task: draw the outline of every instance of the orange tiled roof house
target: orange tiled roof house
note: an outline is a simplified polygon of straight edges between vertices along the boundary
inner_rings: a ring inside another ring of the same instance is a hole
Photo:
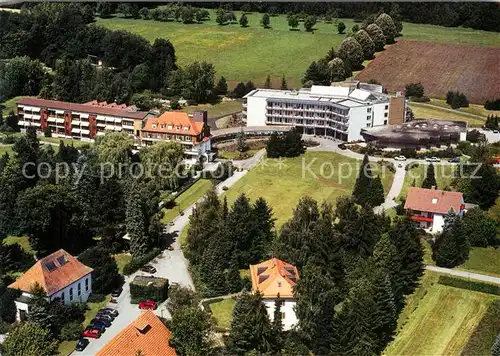
[[[208,115],[206,111],[197,111],[191,116],[184,112],[180,111],[170,111],[162,114],[161,116],[148,118],[144,120],[140,138],[143,146],[148,146],[157,141],[165,140],[168,141],[174,141],[182,145],[184,148],[186,156],[195,157],[204,156],[208,159],[211,150],[210,127],[208,124]]]
[[[263,296],[263,301],[267,308],[270,320],[272,321],[274,316],[275,301],[279,299],[281,303],[282,321],[284,330],[289,330],[298,322],[294,309],[296,303],[293,292],[294,287],[299,278],[299,274],[296,267],[276,258],[273,258],[256,265],[250,265],[250,271],[252,282],[252,292],[260,292]]]
[[[443,230],[444,222],[444,217],[452,210],[457,216],[463,216],[465,205],[462,193],[458,192],[442,191],[442,190],[411,187],[410,186],[404,207],[406,212],[411,216],[412,220],[418,223],[420,227],[427,230],[431,233],[438,233]]]
[[[31,292],[33,287],[37,284],[42,287],[45,292],[47,300],[52,300],[59,299],[62,303],[67,304],[75,302],[86,302],[92,291],[92,285],[91,274],[93,269],[80,262],[74,257],[64,250],[61,249],[39,260],[17,280],[8,286],[10,289],[19,289],[23,294],[15,301],[17,312],[16,316],[17,320],[24,320],[28,311],[28,304],[29,300],[32,296]]]

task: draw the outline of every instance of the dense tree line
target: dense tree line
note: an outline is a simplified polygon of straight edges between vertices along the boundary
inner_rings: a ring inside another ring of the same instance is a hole
[[[500,31],[500,9],[492,3],[482,3],[477,5],[470,3],[400,3],[396,4],[386,2],[382,3],[378,2],[334,3],[325,2],[305,3],[275,3],[271,2],[261,3],[240,3],[224,3],[222,7],[233,10],[265,12],[272,14],[286,14],[290,13],[301,14],[307,14],[332,18],[353,18],[358,21],[362,21],[371,14],[383,11],[392,16],[396,13],[400,16],[400,20],[411,22],[455,27],[460,26],[489,31]],[[193,5],[200,7],[218,8],[222,3],[200,3]]]
[[[304,143],[302,139],[302,135],[297,128],[293,128],[285,133],[280,135],[275,132],[272,133],[267,143],[266,148],[268,158],[291,157],[296,157],[304,153],[305,151]]]
[[[252,204],[244,194],[240,195],[229,209],[226,198],[222,203],[218,198],[214,188],[207,194],[201,203],[197,204],[190,218],[190,224],[187,237],[188,247],[186,255],[201,281],[204,295],[221,295],[231,292],[239,292],[242,287],[238,269],[248,268],[248,265],[258,263],[269,255],[271,243],[274,236],[274,220],[271,209],[263,198],[259,198]]]
[[[446,96],[446,103],[450,105],[453,109],[456,109],[462,107],[468,107],[469,103],[466,97],[463,93],[458,92],[448,91],[447,95]]]
[[[491,100],[487,100],[484,105],[485,109],[490,110],[500,110],[500,97],[499,99]]]

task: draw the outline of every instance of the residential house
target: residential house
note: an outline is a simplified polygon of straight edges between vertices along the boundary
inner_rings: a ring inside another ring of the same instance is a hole
[[[404,208],[414,221],[418,223],[420,227],[427,230],[432,233],[440,233],[443,229],[445,216],[451,212],[459,216],[463,216],[465,205],[462,193],[433,189],[429,189],[414,187],[410,187],[407,196]]]
[[[65,304],[69,304],[75,302],[86,302],[92,291],[92,281],[91,274],[93,269],[83,264],[65,250],[61,249],[39,260],[17,280],[7,287],[20,290],[22,294],[15,302],[17,311],[16,320],[24,320],[29,310],[29,301],[32,296],[32,289],[37,284],[42,288],[45,293],[46,299],[50,301],[58,299]]]
[[[145,311],[136,319],[129,324],[100,350],[96,354],[96,356],[134,356],[138,355],[151,356],[176,356],[177,354],[174,348],[171,347],[169,343],[172,333],[152,311]]]
[[[260,292],[263,296],[263,301],[267,308],[271,322],[274,318],[275,302],[278,300],[281,304],[281,310],[283,326],[284,330],[289,330],[296,324],[298,320],[296,316],[294,308],[296,304],[293,291],[294,286],[299,278],[297,267],[275,258],[269,260],[256,265],[250,265],[250,271],[252,282],[252,288],[253,292]]]
[[[149,146],[155,142],[164,140],[177,142],[183,146],[187,157],[194,158],[203,157],[208,160],[211,158],[211,150],[210,127],[208,124],[208,115],[206,111],[196,111],[191,118],[187,113],[180,111],[168,111],[157,117],[152,117],[145,120],[141,133],[142,146]]]

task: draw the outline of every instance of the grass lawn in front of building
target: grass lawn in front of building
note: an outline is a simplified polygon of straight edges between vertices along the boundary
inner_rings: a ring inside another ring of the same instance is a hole
[[[407,304],[399,317],[399,329],[394,341],[389,344],[383,354],[390,355],[458,355],[483,316],[490,302],[498,297],[491,295],[437,284],[438,275],[427,270],[420,286],[407,300]]]
[[[166,224],[170,223],[179,213],[179,212],[184,210],[199,200],[203,196],[207,193],[212,186],[212,181],[208,179],[200,179],[182,193],[174,200],[175,204],[176,205],[169,209],[163,208],[164,216],[161,221],[161,223]]]
[[[242,105],[241,101],[237,100],[230,101],[226,101],[215,104],[203,104],[188,106],[184,107],[183,110],[190,114],[196,111],[207,111],[209,118],[222,116],[231,114],[235,112],[242,111]],[[213,130],[217,129],[214,126],[212,129]]]
[[[414,183],[414,187],[421,187],[422,183],[426,176],[428,164],[419,164],[418,166],[411,169],[406,172],[405,180],[401,191],[399,197],[401,198],[405,198],[408,192],[409,187]],[[449,187],[455,177],[454,171],[456,170],[456,166],[452,165],[444,165],[434,164],[435,170],[435,176],[437,185],[437,189],[443,189]]]
[[[131,262],[132,258],[132,256],[128,253],[122,253],[113,255],[113,256],[117,264],[119,273],[122,274],[123,274],[123,270],[124,266],[130,262]]]
[[[337,198],[343,195],[351,195],[354,184],[362,161],[329,152],[310,151],[298,157],[285,159],[264,159],[254,168],[234,184],[226,193],[230,205],[243,192],[253,201],[262,196],[272,208],[278,229],[292,216],[293,211],[300,198],[307,196],[317,200],[319,204],[326,200],[335,204]],[[384,167],[382,180],[386,195],[392,183],[394,174]]]
[[[233,298],[229,298],[218,302],[212,303],[209,306],[212,312],[212,314],[216,321],[218,326],[224,328],[230,328],[231,323],[232,319],[232,315],[233,309],[236,303],[236,302]]]

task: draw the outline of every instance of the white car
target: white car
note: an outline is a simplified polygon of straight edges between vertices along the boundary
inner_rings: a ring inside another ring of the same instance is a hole
[[[394,160],[399,161],[406,161],[406,157],[402,155],[400,156],[398,156],[394,158]]]
[[[426,160],[428,162],[439,162],[440,160],[439,158],[435,157],[426,157],[425,161]]]

